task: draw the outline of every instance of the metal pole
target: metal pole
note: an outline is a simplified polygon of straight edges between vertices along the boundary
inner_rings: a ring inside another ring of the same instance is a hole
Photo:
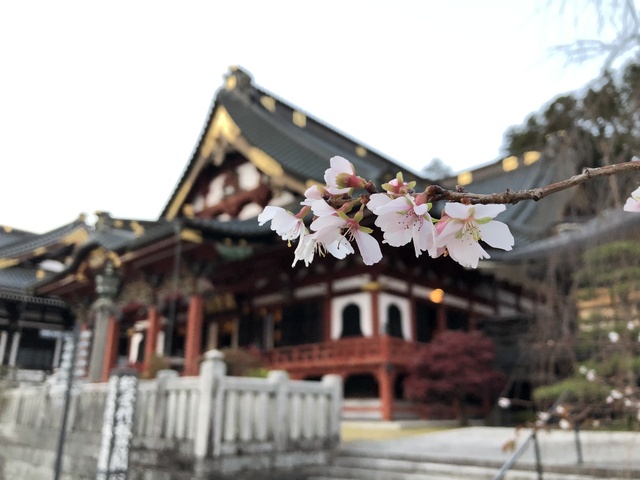
[[[510,459],[506,462],[495,476],[493,480],[502,480],[508,471],[516,462],[522,455],[525,451],[529,444],[529,443],[533,438],[534,434],[531,434],[518,448],[514,453]]]
[[[76,363],[77,349],[79,340],[80,328],[80,323],[76,318],[72,336],[72,353],[64,396],[63,413],[59,434],[54,469],[54,480],[59,480],[62,471],[62,467],[64,447],[66,440],[67,425],[73,384],[74,380],[74,374]]]
[[[532,435],[534,446],[535,460],[536,464],[536,468],[538,475],[538,480],[543,480],[543,472],[539,444],[537,436],[535,429]]]
[[[582,465],[584,463],[581,443],[579,433],[579,423],[580,422],[576,421],[574,427],[575,440],[577,457],[577,463],[578,465]]]

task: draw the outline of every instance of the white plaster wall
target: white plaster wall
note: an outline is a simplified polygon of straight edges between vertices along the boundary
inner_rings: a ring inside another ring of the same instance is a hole
[[[410,341],[414,339],[412,338],[411,317],[411,310],[409,300],[403,297],[382,292],[379,295],[378,301],[380,316],[380,334],[382,334],[388,321],[388,308],[392,305],[396,305],[399,309],[401,314],[401,318],[403,338]]]
[[[342,331],[342,312],[348,305],[353,304],[357,305],[360,309],[360,324],[364,337],[371,337],[373,334],[373,322],[372,315],[371,294],[367,292],[357,294],[341,296],[333,298],[331,304],[331,339],[335,340],[340,338]]]

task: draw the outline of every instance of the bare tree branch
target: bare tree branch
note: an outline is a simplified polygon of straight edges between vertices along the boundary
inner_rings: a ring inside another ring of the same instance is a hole
[[[508,189],[500,193],[480,194],[462,191],[462,187],[458,187],[458,191],[449,190],[437,185],[431,185],[426,190],[427,200],[431,202],[442,200],[471,204],[515,204],[525,200],[531,200],[538,201],[550,195],[587,182],[599,177],[606,177],[633,171],[640,171],[640,159],[628,162],[621,163],[595,168],[587,168],[581,174],[575,175],[567,179],[544,186],[525,190],[512,190]]]

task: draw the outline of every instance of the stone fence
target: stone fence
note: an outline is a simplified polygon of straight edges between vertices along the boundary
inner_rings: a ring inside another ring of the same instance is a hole
[[[242,470],[265,472],[276,469],[324,462],[329,452],[338,444],[342,389],[341,378],[329,374],[319,382],[289,380],[285,371],[271,371],[266,379],[227,376],[222,354],[217,351],[206,352],[198,377],[178,377],[175,371],[161,371],[156,380],[141,380],[138,384],[137,398],[132,428],[131,457],[131,471],[154,472],[155,478],[161,478],[158,468],[175,471],[178,464],[186,479],[211,473],[228,474]],[[7,439],[29,444],[43,436],[55,437],[55,432],[60,430],[64,404],[64,388],[60,386],[28,386],[5,391],[0,394],[0,430]],[[108,383],[84,384],[78,394],[71,397],[68,415],[66,457],[74,455],[73,445],[81,446],[85,456],[97,459],[107,396]],[[85,472],[87,478],[95,478],[95,464],[92,471]],[[51,441],[42,448],[52,449]],[[85,478],[79,474],[67,478]]]

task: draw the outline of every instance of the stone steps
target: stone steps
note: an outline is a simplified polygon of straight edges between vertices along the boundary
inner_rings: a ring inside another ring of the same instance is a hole
[[[395,458],[391,455],[373,457],[356,452],[342,451],[336,456],[329,465],[311,469],[306,472],[305,480],[458,480],[492,480],[499,470],[500,466],[453,463],[443,463],[436,461],[427,461],[422,459]],[[607,478],[611,480],[623,480],[601,472],[580,472],[554,469],[547,466],[543,476],[545,480],[593,480],[597,478]],[[508,480],[537,480],[538,476],[536,471],[530,469],[524,468],[510,470],[504,479]]]

